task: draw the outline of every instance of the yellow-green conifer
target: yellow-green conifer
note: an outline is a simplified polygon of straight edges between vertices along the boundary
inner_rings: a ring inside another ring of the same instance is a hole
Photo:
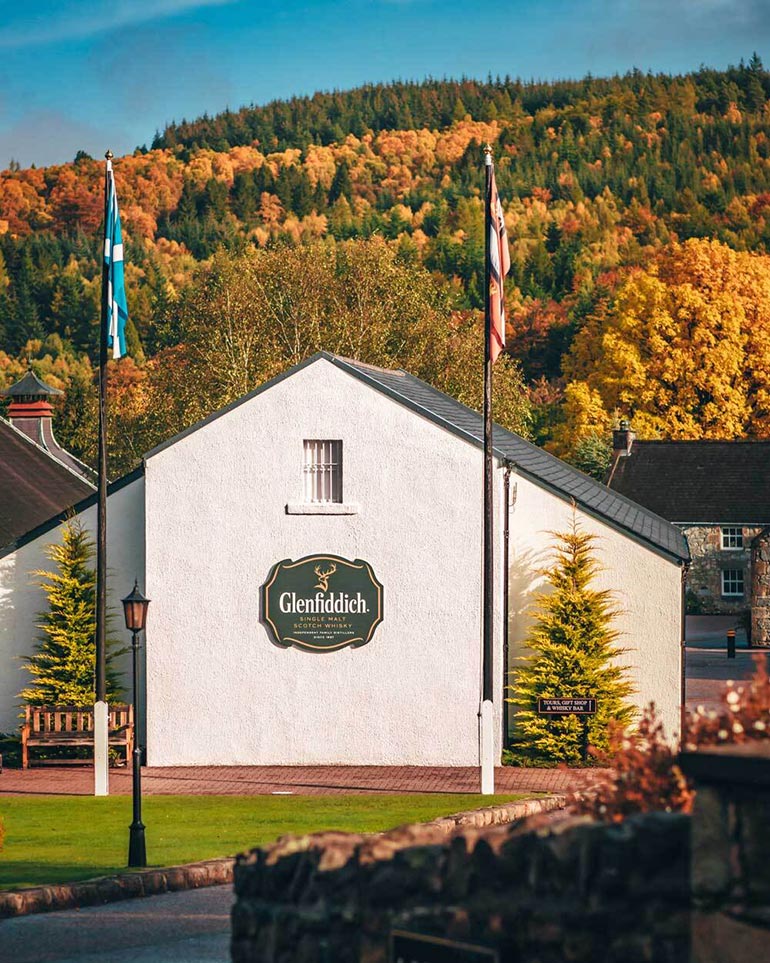
[[[582,726],[587,719],[589,744],[598,748],[607,749],[608,722],[613,719],[625,725],[633,720],[634,710],[627,701],[633,690],[625,669],[615,661],[625,650],[616,645],[619,635],[612,625],[618,612],[610,591],[591,587],[600,566],[594,554],[595,537],[582,530],[574,517],[570,531],[554,533],[556,539],[554,564],[544,572],[550,590],[542,593],[536,601],[536,618],[525,641],[532,654],[522,657],[523,667],[515,671],[510,700],[516,707],[512,758],[525,764],[578,763],[581,759]],[[557,717],[537,714],[538,698],[581,698],[596,698],[597,714],[585,717],[573,715]]]
[[[61,544],[54,543],[48,546],[47,555],[56,565],[57,571],[36,570],[33,574],[39,578],[48,601],[48,609],[40,614],[38,625],[41,631],[34,654],[22,657],[32,677],[34,682],[19,694],[26,704],[92,706],[95,698],[95,609],[96,587],[95,571],[91,565],[94,555],[94,543],[78,519],[71,519],[64,525]],[[114,654],[114,640],[107,638],[107,700],[112,701],[121,693],[117,675],[111,663]]]

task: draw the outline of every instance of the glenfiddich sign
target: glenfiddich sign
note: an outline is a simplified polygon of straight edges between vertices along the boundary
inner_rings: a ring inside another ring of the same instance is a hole
[[[333,555],[311,555],[295,561],[287,559],[274,565],[262,589],[263,618],[278,643],[287,646],[295,645],[314,650],[333,650],[349,645],[357,647],[367,643],[372,637],[377,626],[383,619],[383,587],[376,578],[370,564],[358,559],[352,561]]]

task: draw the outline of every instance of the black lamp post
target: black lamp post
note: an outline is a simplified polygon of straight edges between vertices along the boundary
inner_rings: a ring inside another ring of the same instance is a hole
[[[126,626],[132,634],[133,670],[134,745],[133,754],[133,819],[130,828],[128,867],[146,867],[145,827],[141,819],[141,748],[138,741],[138,670],[139,644],[137,640],[138,633],[145,628],[148,607],[151,600],[144,597],[138,588],[138,581],[135,581],[134,588],[128,596],[122,599]]]

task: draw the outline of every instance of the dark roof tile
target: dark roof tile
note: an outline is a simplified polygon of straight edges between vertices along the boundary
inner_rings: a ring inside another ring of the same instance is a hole
[[[95,489],[83,479],[6,422],[0,418],[0,546],[5,546],[30,530],[91,494]]]
[[[610,482],[611,488],[672,522],[682,523],[770,525],[770,441],[634,441],[630,455],[619,458]]]
[[[661,517],[642,507],[512,432],[495,424],[493,432],[493,444],[498,455],[512,462],[535,482],[556,490],[565,498],[574,499],[583,509],[604,519],[679,560],[688,560],[690,556],[686,541],[681,531]],[[339,356],[323,355],[336,365],[355,374],[374,386],[378,386],[413,409],[421,410],[434,421],[441,420],[449,427],[480,444],[483,437],[483,419],[479,413],[405,372],[373,368]]]

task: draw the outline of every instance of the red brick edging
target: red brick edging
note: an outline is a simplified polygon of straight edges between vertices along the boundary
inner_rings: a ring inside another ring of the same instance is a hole
[[[73,883],[54,884],[12,891],[0,891],[0,919],[36,913],[47,912],[104,904],[125,899],[229,883],[233,880],[234,857],[226,857],[173,867],[130,872]],[[461,828],[501,825],[529,816],[563,808],[566,798],[563,794],[482,808],[439,818],[424,825],[437,828],[449,835]]]

